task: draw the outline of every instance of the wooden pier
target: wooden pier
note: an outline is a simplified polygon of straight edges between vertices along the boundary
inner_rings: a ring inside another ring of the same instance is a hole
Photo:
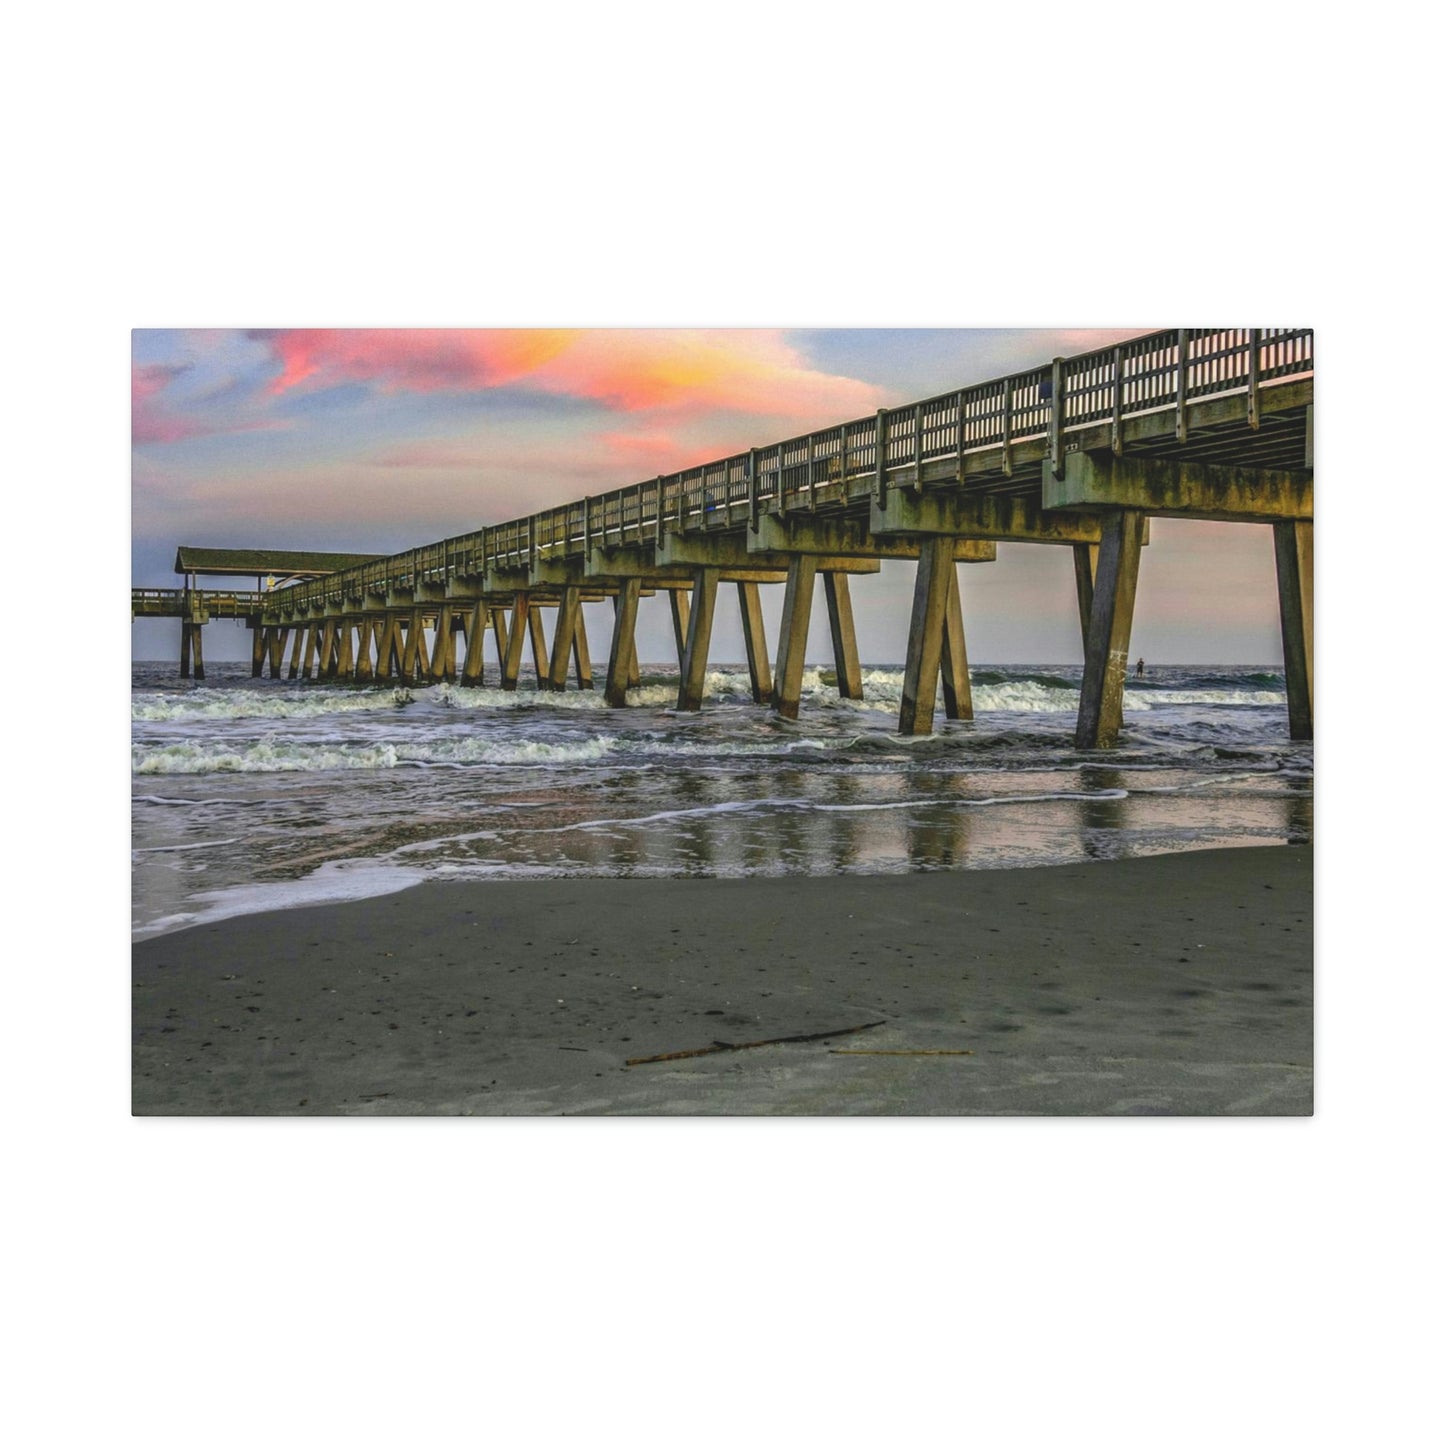
[[[1072,549],[1085,665],[1076,740],[1081,749],[1111,747],[1119,731],[1140,554],[1152,515],[1272,526],[1274,536],[1291,737],[1312,737],[1313,334],[1309,329],[1172,329],[762,447],[388,557],[180,549],[188,586],[170,593],[135,588],[131,615],[182,618],[181,674],[202,677],[201,630],[210,617],[243,616],[254,631],[253,676],[362,681],[485,681],[483,643],[493,636],[499,686],[516,689],[528,644],[539,688],[593,687],[583,603],[608,602],[615,610],[605,701],[619,707],[638,678],[634,627],[641,598],[668,597],[680,669],[678,709],[700,708],[720,583],[735,585],[755,702],[797,718],[814,587],[823,580],[840,695],[861,697],[849,578],[897,557],[918,559],[899,726],[908,735],[931,732],[940,683],[947,717],[972,717],[958,564],[995,561],[999,544],[1055,545]],[[780,633],[771,663],[757,588],[785,587]],[[191,577],[256,574],[256,593],[197,591]],[[266,590],[258,578],[280,574],[285,583]],[[543,610],[556,614],[548,642]]]

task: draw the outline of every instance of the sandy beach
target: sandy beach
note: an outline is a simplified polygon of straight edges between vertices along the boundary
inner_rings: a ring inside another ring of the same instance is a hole
[[[727,880],[580,880],[432,883],[373,900],[240,917],[138,943],[133,952],[133,1112],[143,1115],[675,1115],[1310,1114],[1312,1106],[1312,848],[1234,848],[1087,865],[893,876]],[[628,1060],[821,1034],[831,1036],[642,1064]]]

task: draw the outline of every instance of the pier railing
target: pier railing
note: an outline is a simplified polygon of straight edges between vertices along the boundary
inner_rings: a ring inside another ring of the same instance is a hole
[[[856,501],[917,479],[923,466],[972,454],[1001,448],[1005,466],[1015,443],[1044,440],[1055,465],[1061,465],[1067,433],[1153,412],[1176,411],[1181,438],[1188,403],[1229,393],[1247,394],[1253,421],[1257,391],[1313,372],[1313,332],[1303,328],[1183,328],[1152,334],[861,418],[482,529],[286,590],[287,601],[299,606],[344,603],[371,595],[441,588],[452,578],[480,578],[490,569],[521,574],[542,563],[584,555],[592,549],[655,543],[665,532],[732,527],[761,512],[778,513]]]
[[[188,618],[197,613],[204,613],[214,617],[245,617],[259,613],[268,600],[277,597],[276,591],[259,595],[256,591],[212,590],[176,588],[132,588],[131,617],[173,617]]]

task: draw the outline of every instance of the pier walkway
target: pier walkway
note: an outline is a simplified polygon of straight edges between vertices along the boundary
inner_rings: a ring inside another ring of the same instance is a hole
[[[131,615],[183,617],[182,673],[203,676],[199,632],[209,617],[244,616],[255,632],[252,673],[293,678],[483,682],[485,638],[493,636],[499,686],[515,690],[528,642],[540,687],[593,686],[582,604],[606,600],[615,611],[605,699],[618,707],[638,678],[634,628],[641,598],[668,597],[680,664],[679,710],[700,707],[719,583],[736,585],[755,701],[796,718],[816,579],[824,582],[840,694],[862,696],[848,578],[896,557],[918,559],[899,727],[905,735],[931,732],[939,686],[948,718],[973,716],[957,564],[995,561],[999,543],[1066,546],[1072,550],[1085,667],[1076,738],[1081,749],[1112,746],[1119,730],[1140,555],[1151,515],[1270,525],[1273,529],[1291,737],[1312,736],[1313,528],[1313,331],[1191,328],[1164,331],[734,455],[387,557],[181,549],[186,589],[134,589]],[[229,557],[233,575],[284,576],[285,584],[251,593],[195,591],[192,577],[225,575]],[[770,658],[757,588],[772,583],[786,588],[774,662]],[[541,611],[556,611],[549,641]]]

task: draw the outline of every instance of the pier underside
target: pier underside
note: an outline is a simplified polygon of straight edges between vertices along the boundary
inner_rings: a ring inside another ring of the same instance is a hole
[[[1138,573],[1152,515],[1272,527],[1292,738],[1313,735],[1313,379],[1310,332],[1188,330],[1166,333],[766,448],[390,558],[350,559],[352,565],[257,594],[200,592],[190,586],[199,566],[224,554],[182,548],[187,587],[172,594],[136,589],[132,615],[181,618],[181,675],[204,678],[201,632],[212,616],[244,617],[254,630],[252,674],[303,680],[445,682],[516,689],[527,650],[540,689],[593,688],[585,605],[606,604],[614,622],[603,691],[607,704],[621,707],[639,678],[635,628],[642,599],[666,596],[678,654],[680,711],[701,707],[716,608],[736,595],[754,702],[796,719],[816,583],[822,577],[839,696],[862,697],[850,578],[877,573],[885,560],[917,561],[899,731],[929,733],[940,693],[948,719],[972,717],[959,565],[994,562],[1001,544],[1069,547],[1072,556],[1084,669],[1076,736],[1079,748],[1108,748],[1118,739]],[[782,623],[770,658],[759,595],[763,586],[783,587]],[[253,554],[313,559],[330,554]]]

